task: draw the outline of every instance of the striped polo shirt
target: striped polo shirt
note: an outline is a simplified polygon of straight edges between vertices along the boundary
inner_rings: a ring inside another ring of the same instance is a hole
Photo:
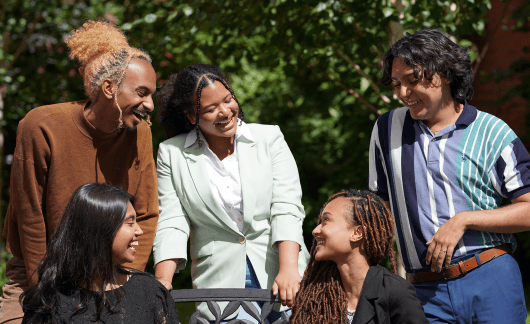
[[[443,224],[454,215],[463,211],[493,209],[499,207],[502,197],[512,199],[530,191],[530,156],[521,141],[505,122],[494,116],[478,110],[466,102],[463,110],[455,124],[447,127],[434,136],[427,126],[421,121],[412,119],[409,110],[405,107],[393,110],[381,116],[377,121],[372,132],[370,150],[369,187],[390,203],[395,220],[396,236],[405,267],[408,272],[426,267],[425,259],[428,246],[426,244]],[[516,243],[513,235],[467,230],[455,249],[453,259],[484,249],[508,243],[515,249]]]

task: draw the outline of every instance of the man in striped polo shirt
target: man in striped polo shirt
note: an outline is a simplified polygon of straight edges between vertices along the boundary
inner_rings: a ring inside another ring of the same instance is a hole
[[[369,187],[388,201],[394,215],[398,246],[409,280],[413,283],[430,323],[525,323],[526,309],[520,270],[511,253],[517,247],[512,233],[530,229],[530,156],[521,141],[503,121],[468,104],[473,94],[473,75],[468,52],[437,30],[422,30],[397,41],[382,58],[383,68],[383,85],[392,84],[398,97],[406,106],[386,113],[377,120],[371,136]],[[500,208],[502,196],[507,198],[513,203]]]

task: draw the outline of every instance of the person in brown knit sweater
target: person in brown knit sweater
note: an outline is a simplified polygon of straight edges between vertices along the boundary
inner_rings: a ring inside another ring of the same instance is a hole
[[[89,21],[79,29],[72,32],[66,40],[72,59],[77,58],[81,63],[80,71],[84,78],[84,88],[90,100],[56,104],[32,109],[19,124],[12,168],[10,201],[2,235],[7,241],[7,248],[13,255],[6,265],[6,277],[10,281],[3,286],[3,294],[0,298],[0,323],[21,323],[23,315],[19,300],[20,293],[38,282],[37,268],[46,253],[46,242],[54,232],[74,191],[82,185],[91,182],[108,183],[121,188],[134,196],[138,222],[144,234],[140,237],[135,262],[123,266],[143,270],[150,255],[158,218],[158,204],[156,174],[153,156],[149,114],[154,108],[152,95],[156,88],[156,75],[148,54],[140,50],[129,46],[123,33],[110,23]]]

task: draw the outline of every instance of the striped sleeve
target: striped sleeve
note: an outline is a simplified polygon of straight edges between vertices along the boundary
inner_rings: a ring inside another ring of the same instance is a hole
[[[369,189],[377,193],[380,197],[386,201],[389,201],[389,196],[388,192],[386,174],[384,169],[383,162],[381,156],[381,147],[379,139],[378,127],[378,123],[376,122],[373,129],[371,137],[369,152]]]
[[[519,138],[517,136],[512,142],[503,149],[492,170],[490,178],[492,181],[496,190],[503,196],[511,200],[520,196],[530,191],[530,155]]]

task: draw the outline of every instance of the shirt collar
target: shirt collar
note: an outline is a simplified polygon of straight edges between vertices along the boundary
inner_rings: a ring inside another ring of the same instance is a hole
[[[251,132],[248,126],[245,122],[238,119],[238,125],[236,131],[236,141],[241,140],[249,141],[250,142],[254,142]],[[190,147],[197,142],[197,133],[194,129],[189,131],[186,138],[184,146],[186,148]],[[199,128],[200,136],[207,145],[207,143],[202,133]]]
[[[477,113],[477,109],[473,106],[469,105],[465,100],[463,110],[461,114],[455,123],[455,125],[464,125],[468,126],[476,119]],[[406,118],[410,119],[412,122],[417,121],[412,118],[410,114],[410,110],[407,109],[406,116]]]
[[[477,116],[477,110],[475,107],[470,105],[465,100],[463,110],[461,114],[455,123],[455,125],[459,125],[459,124],[468,126],[473,122],[474,122]]]

